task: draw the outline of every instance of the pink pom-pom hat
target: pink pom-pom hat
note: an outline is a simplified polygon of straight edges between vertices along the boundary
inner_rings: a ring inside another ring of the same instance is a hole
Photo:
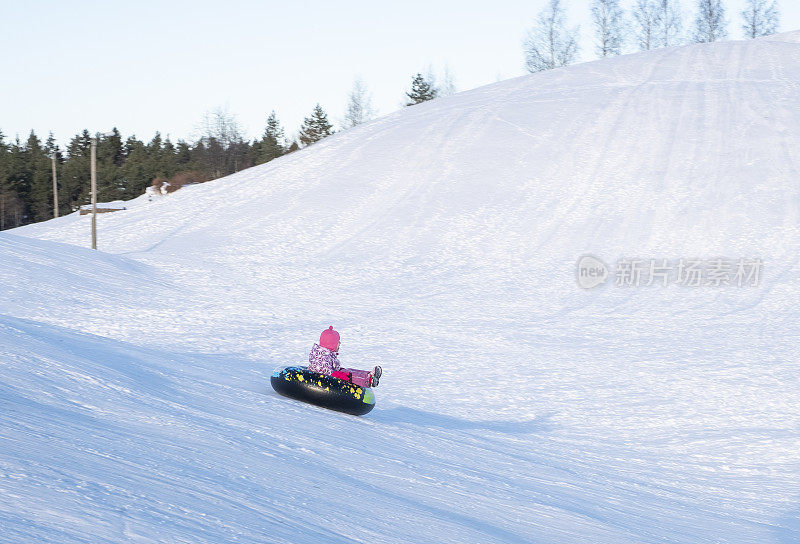
[[[340,340],[340,336],[338,332],[334,330],[332,326],[328,328],[321,333],[320,338],[319,345],[334,352],[338,348]]]

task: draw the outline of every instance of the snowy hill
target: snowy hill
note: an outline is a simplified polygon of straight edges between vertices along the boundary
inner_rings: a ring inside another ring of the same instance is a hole
[[[100,253],[88,250],[89,218],[78,214],[0,234],[0,493],[0,542],[340,542],[361,541],[402,542],[800,542],[800,382],[797,378],[800,304],[800,32],[763,39],[664,49],[527,76],[406,109],[260,167],[98,217]],[[342,332],[342,361],[352,366],[385,367],[375,410],[363,418],[343,416],[277,397],[267,383],[273,367],[302,361],[319,332],[331,323]],[[580,289],[575,264],[588,253],[612,266],[618,259],[760,259],[765,266],[757,286],[614,286]]]

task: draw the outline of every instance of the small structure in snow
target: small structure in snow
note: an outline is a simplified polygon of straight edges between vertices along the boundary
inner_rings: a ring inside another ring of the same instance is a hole
[[[125,205],[124,201],[113,201],[115,202],[103,203],[97,203],[97,213],[103,213],[114,212],[123,210],[127,209]],[[81,206],[79,211],[80,215],[86,215],[92,213],[92,205],[90,204]]]

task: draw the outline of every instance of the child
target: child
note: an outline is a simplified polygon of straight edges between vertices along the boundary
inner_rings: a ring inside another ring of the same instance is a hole
[[[372,372],[354,369],[342,368],[338,360],[338,354],[340,343],[340,334],[331,327],[321,333],[319,344],[314,344],[309,357],[308,370],[346,380],[362,387],[377,387],[383,370],[377,365]]]

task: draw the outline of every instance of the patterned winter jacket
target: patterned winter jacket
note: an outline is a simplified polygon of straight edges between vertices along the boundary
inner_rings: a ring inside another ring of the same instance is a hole
[[[328,375],[335,371],[339,370],[341,366],[338,360],[336,353],[315,343],[309,356],[308,370]]]

